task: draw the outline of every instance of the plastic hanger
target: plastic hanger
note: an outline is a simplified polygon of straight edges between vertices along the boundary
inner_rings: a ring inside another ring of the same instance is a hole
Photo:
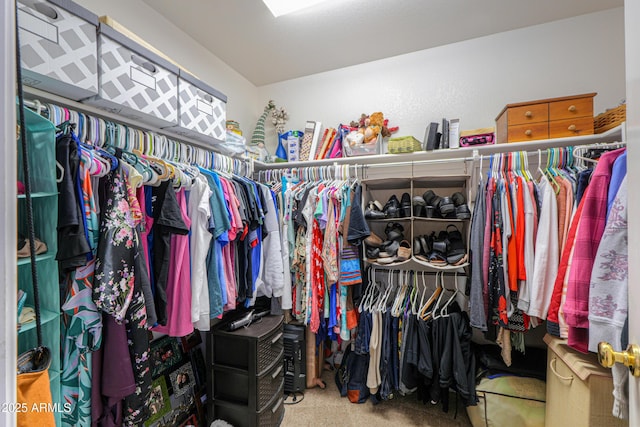
[[[448,311],[449,308],[451,304],[455,299],[459,292],[458,285],[458,274],[456,271],[454,279],[455,288],[451,296],[450,297],[440,309],[440,317],[447,317],[450,315]]]
[[[436,272],[435,280],[436,282],[436,287],[434,291],[427,301],[421,308],[420,313],[420,317],[426,321],[430,319],[434,310],[429,310],[435,301],[440,299],[443,289],[440,282],[439,283],[439,278],[442,272]]]

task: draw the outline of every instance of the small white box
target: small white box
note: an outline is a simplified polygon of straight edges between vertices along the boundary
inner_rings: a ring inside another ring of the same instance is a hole
[[[98,59],[96,38],[98,22],[98,17],[80,6],[68,0],[55,0],[32,2],[24,0],[19,0],[17,6],[17,17],[19,29],[21,63],[23,84],[74,100],[79,100],[96,95],[98,91]]]

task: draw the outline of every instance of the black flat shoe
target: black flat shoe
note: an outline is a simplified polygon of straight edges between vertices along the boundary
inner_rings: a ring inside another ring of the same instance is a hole
[[[379,209],[375,202],[369,202],[369,204],[366,210],[365,211],[365,218],[368,219],[382,219],[386,218],[386,216],[384,212]]]
[[[409,193],[406,192],[402,194],[400,206],[400,214],[402,218],[410,217],[412,214],[412,202],[411,197]]]

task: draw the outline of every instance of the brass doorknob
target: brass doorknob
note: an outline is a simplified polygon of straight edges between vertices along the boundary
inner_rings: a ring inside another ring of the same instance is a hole
[[[614,351],[613,347],[608,342],[600,342],[598,346],[598,360],[601,365],[606,368],[611,368],[616,362],[620,363],[629,368],[631,374],[636,377],[640,377],[640,347],[634,344],[630,344],[625,351],[620,352]]]

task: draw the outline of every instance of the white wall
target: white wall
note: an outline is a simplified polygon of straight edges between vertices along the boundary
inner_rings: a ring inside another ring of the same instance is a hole
[[[256,87],[242,76],[157,12],[140,0],[73,0],[77,3],[99,16],[107,15],[147,42],[208,84],[228,96],[227,111],[227,119],[232,119],[238,121],[245,132],[250,134],[263,107],[259,105]]]
[[[302,130],[307,119],[321,121],[323,125],[336,127],[359,117],[361,113],[383,112],[392,125],[401,126],[396,136],[412,135],[422,141],[426,124],[444,118],[461,118],[461,129],[471,129],[495,125],[495,118],[507,103],[592,92],[599,92],[594,101],[595,114],[617,105],[625,97],[624,18],[623,7],[556,22],[498,34],[346,68],[259,87],[259,97],[264,106],[270,98],[289,112],[288,128]],[[336,49],[336,54],[348,54],[348,49]],[[273,151],[275,135],[268,147]],[[267,127],[267,133],[271,133],[273,127]]]

